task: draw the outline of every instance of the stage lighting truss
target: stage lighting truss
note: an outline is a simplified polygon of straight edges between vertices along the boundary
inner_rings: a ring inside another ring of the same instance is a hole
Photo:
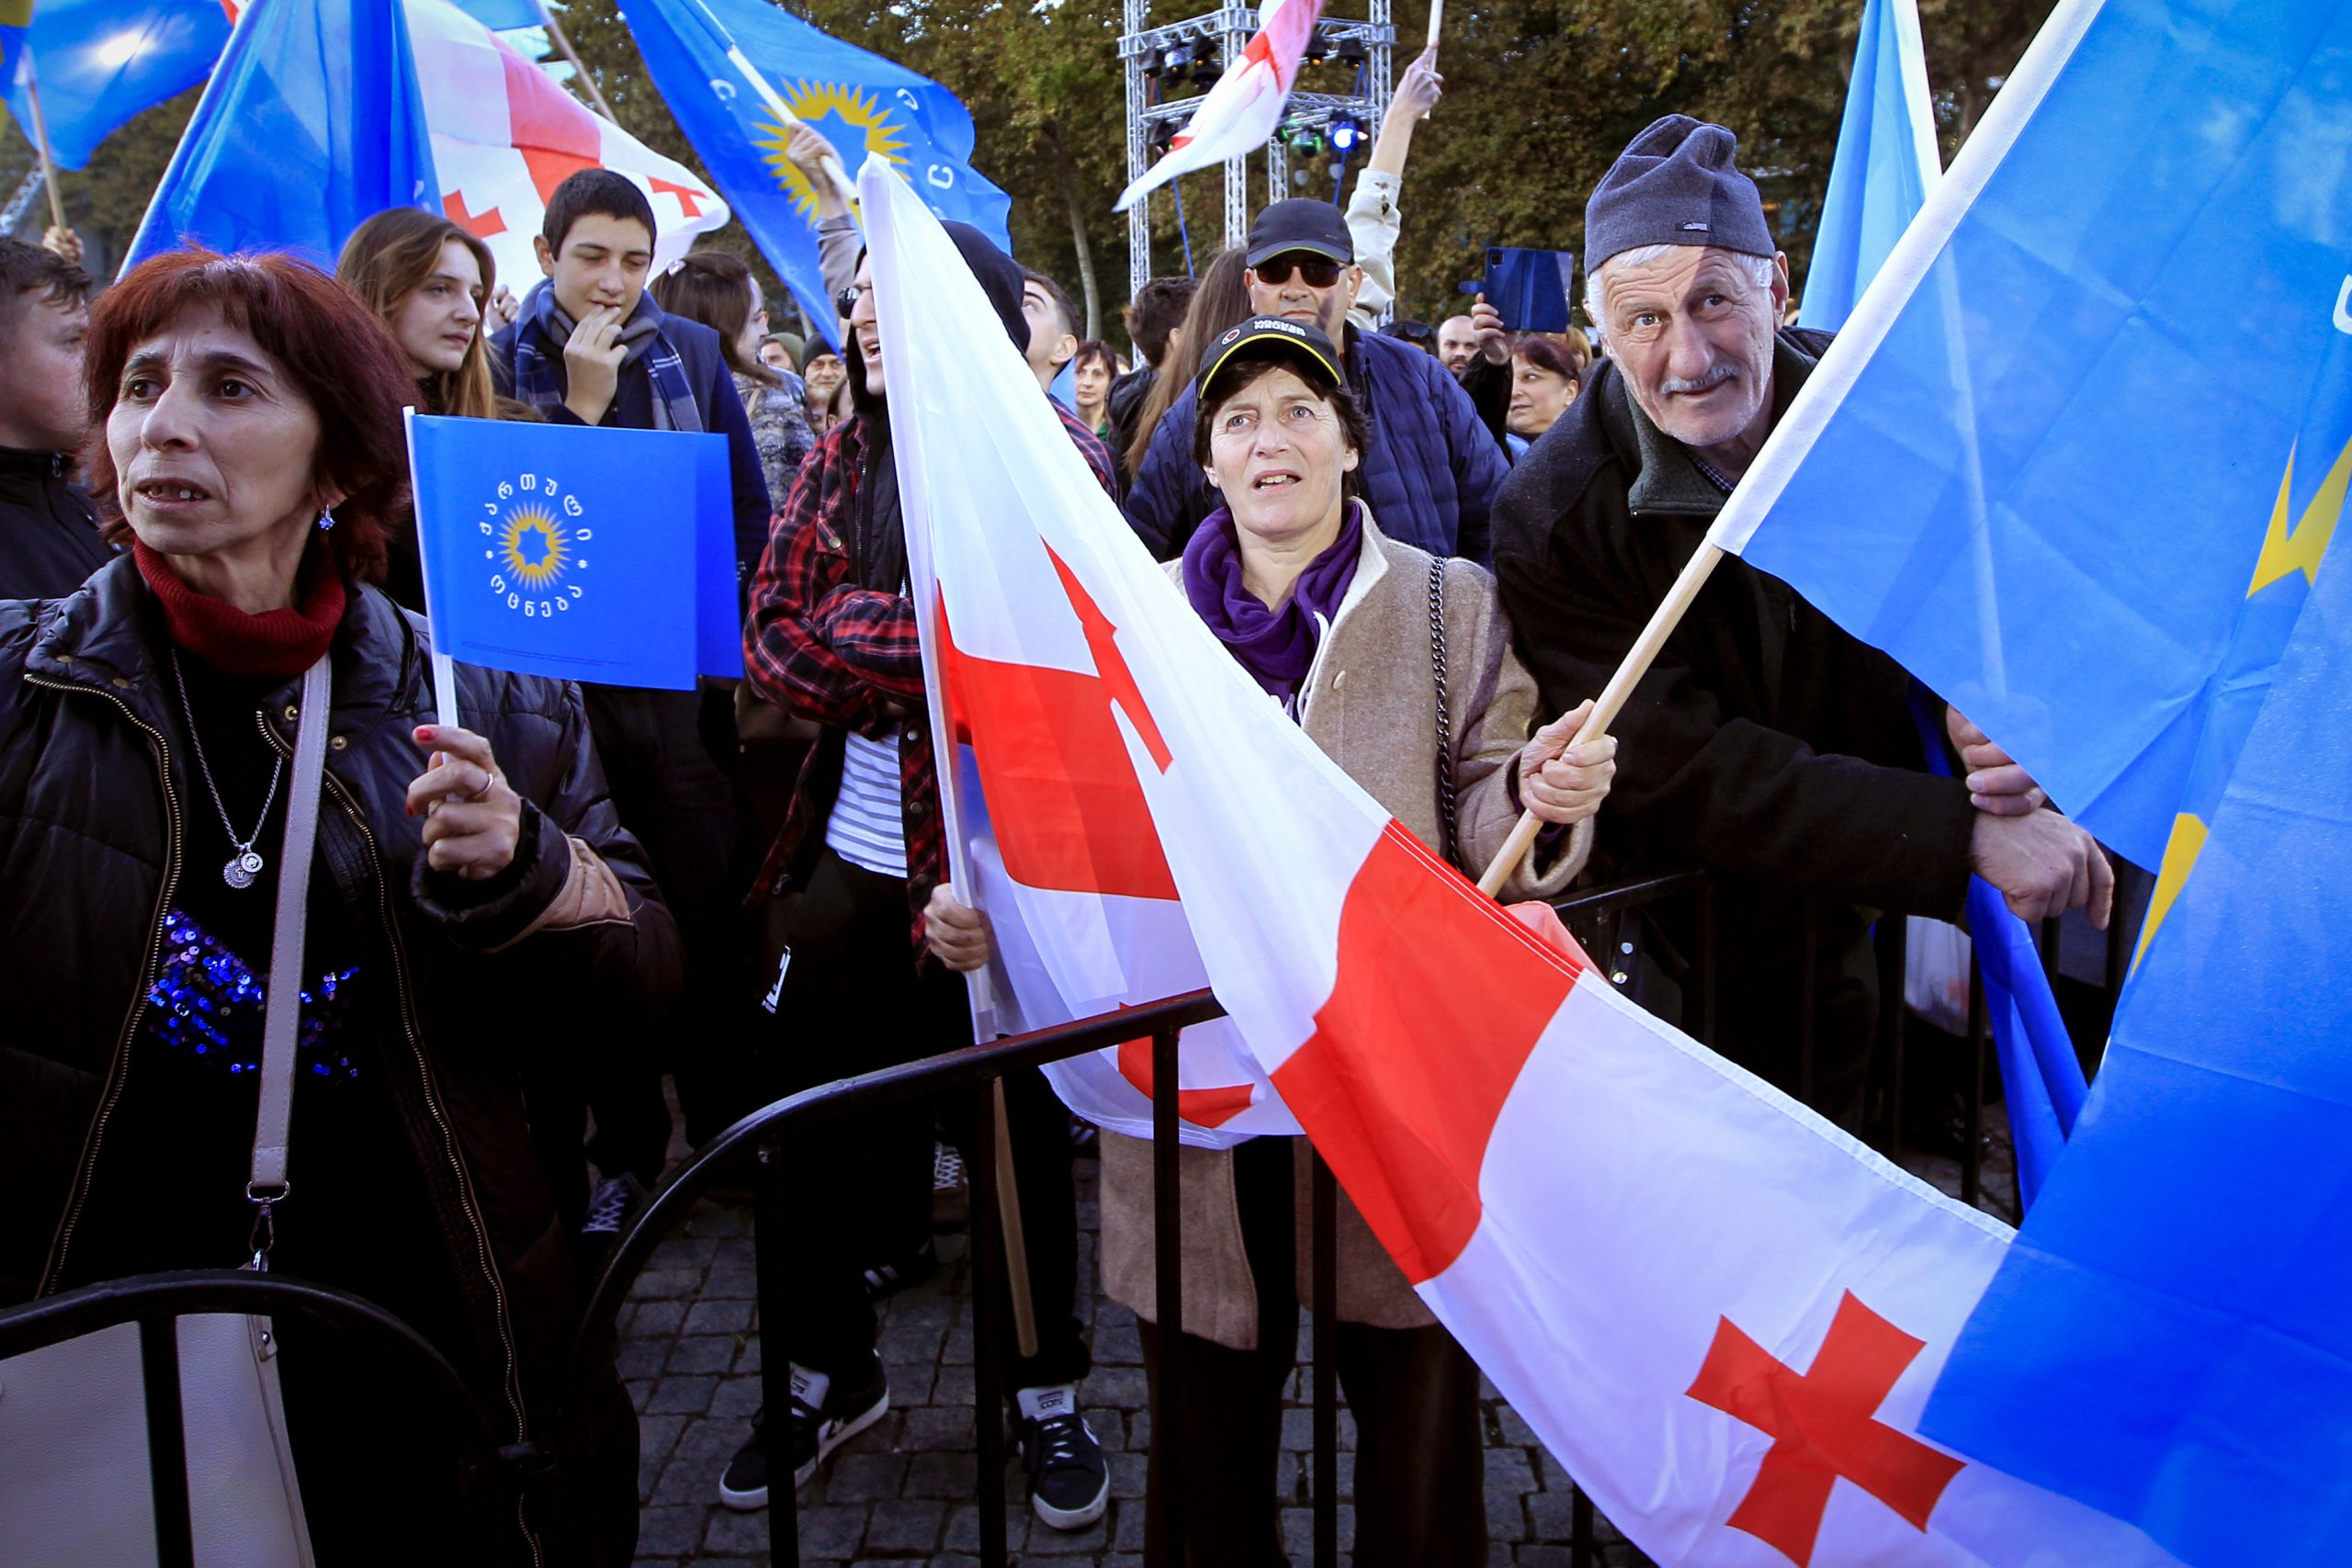
[[[1286,103],[1281,123],[1265,150],[1266,183],[1261,193],[1252,194],[1245,159],[1226,165],[1225,243],[1239,243],[1254,207],[1293,194],[1318,194],[1315,175],[1337,176],[1366,152],[1391,94],[1392,0],[1366,0],[1369,16],[1362,19],[1328,17],[1318,20],[1306,54],[1308,65]],[[1238,57],[1260,25],[1255,7],[1235,6],[1157,27],[1148,26],[1149,0],[1124,0],[1125,29],[1118,45],[1126,80],[1128,171],[1132,179],[1166,153],[1175,134],[1198,108],[1198,97],[1219,78],[1227,62]],[[1149,198],[1130,210],[1130,286],[1139,287],[1150,274]],[[1340,84],[1340,66],[1353,67],[1350,92],[1336,94],[1309,89]]]

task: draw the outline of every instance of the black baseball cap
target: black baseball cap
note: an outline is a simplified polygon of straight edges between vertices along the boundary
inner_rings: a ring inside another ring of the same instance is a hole
[[[1310,198],[1291,198],[1273,203],[1260,213],[1249,231],[1245,260],[1251,267],[1272,256],[1288,252],[1305,252],[1351,265],[1354,261],[1352,239],[1340,209],[1332,203]]]
[[[1257,316],[1228,330],[1214,340],[1204,358],[1196,381],[1204,411],[1208,406],[1210,384],[1227,365],[1247,360],[1280,358],[1296,367],[1305,378],[1327,390],[1340,387],[1344,379],[1340,355],[1320,329],[1277,316]]]

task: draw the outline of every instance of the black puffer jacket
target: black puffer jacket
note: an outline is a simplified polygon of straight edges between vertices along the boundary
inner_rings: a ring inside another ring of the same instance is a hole
[[[635,1418],[610,1376],[560,1432],[549,1427],[583,1291],[528,1141],[516,1083],[521,1054],[577,1048],[569,1032],[533,1024],[552,998],[632,1016],[675,990],[678,942],[638,849],[613,816],[574,690],[567,684],[458,667],[463,722],[486,735],[526,808],[517,866],[485,897],[424,868],[421,829],[403,804],[424,759],[410,732],[434,717],[425,629],[374,589],[356,590],[333,645],[334,702],[316,853],[392,1003],[365,1019],[405,1145],[413,1150],[469,1335],[451,1359],[481,1371],[476,1393],[504,1444],[528,1439],[555,1450],[566,1495],[549,1498],[491,1555],[523,1562],[627,1562],[635,1535]],[[162,616],[127,555],[62,601],[0,603],[0,1304],[74,1280],[74,1224],[96,1168],[133,1156],[107,1146],[106,1114],[138,1063],[141,1003],[156,972],[161,919],[179,881],[190,815],[207,808],[167,673]],[[571,858],[566,834],[594,848],[624,885],[629,918],[517,938],[561,891]],[[273,741],[291,754],[299,677],[266,700]]]

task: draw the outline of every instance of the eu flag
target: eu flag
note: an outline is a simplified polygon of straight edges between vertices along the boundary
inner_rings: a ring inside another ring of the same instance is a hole
[[[726,440],[717,434],[411,416],[410,434],[417,524],[435,649],[460,661],[526,673],[628,686],[691,689],[698,673],[738,677],[741,671],[732,548],[732,495]]]
[[[248,6],[173,156],[126,258],[125,269],[185,242],[223,251],[263,247],[290,249],[329,267],[357,224],[387,207],[414,205],[438,210],[439,192],[407,28],[400,0],[256,0]]]
[[[877,154],[898,168],[938,217],[970,222],[1010,254],[1006,220],[1011,198],[970,167],[975,134],[970,114],[953,93],[894,62],[842,42],[763,0],[632,0],[627,17],[653,81],[719,189],[820,332],[830,339],[836,331],[836,307],[822,283],[815,232],[816,194],[785,154],[791,132],[773,113],[743,66],[759,73],[797,118],[827,136],[851,171]]]
[[[12,0],[0,6],[0,76],[12,112],[29,141],[35,128],[28,83],[17,72],[19,47],[6,35],[20,28],[32,58],[31,83],[38,87],[52,161],[61,168],[81,170],[105,138],[137,114],[202,82],[219,60],[232,30],[220,0]]]
[[[1942,1441],[2139,1524],[2189,1562],[2309,1568],[2341,1563],[2352,1531],[2352,991],[2343,934],[2352,931],[2352,561],[2340,543],[2319,575],[2216,811],[2202,857],[2134,976],[2075,1140],[1967,1327],[1928,1410],[1927,1429]]]
[[[1906,664],[2001,740],[2070,813],[2135,861],[2162,867],[2142,965],[2075,1133],[1927,1407],[1925,1433],[1984,1461],[2134,1522],[2191,1562],[2307,1564],[2336,1561],[2352,1511],[2351,1085],[2343,1067],[2352,987],[2342,955],[2352,778],[2342,739],[2352,579],[2321,564],[2352,473],[2352,10],[2338,0],[2062,3],[1727,503],[1715,536]]]

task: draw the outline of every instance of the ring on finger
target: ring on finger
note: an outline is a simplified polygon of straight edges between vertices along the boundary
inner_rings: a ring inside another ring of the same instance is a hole
[[[488,795],[496,781],[494,773],[485,772],[484,783],[480,789],[466,797],[469,802],[479,802]]]

